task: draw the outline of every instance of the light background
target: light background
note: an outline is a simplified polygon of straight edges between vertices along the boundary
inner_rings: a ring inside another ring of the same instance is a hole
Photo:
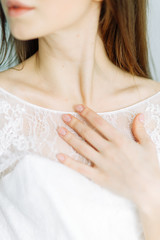
[[[148,26],[149,52],[149,59],[151,71],[152,75],[154,80],[159,81],[160,81],[160,0],[149,0],[148,17]]]
[[[152,76],[153,79],[157,81],[160,81],[160,0],[148,0],[149,4],[148,11],[147,10],[148,18],[148,43],[149,49],[148,47],[149,56],[149,60]],[[18,64],[18,62],[14,61],[13,64],[8,67],[4,66],[0,67],[0,71],[3,71],[10,67],[14,66]],[[13,51],[12,54],[6,58],[14,57],[15,53],[13,49]]]

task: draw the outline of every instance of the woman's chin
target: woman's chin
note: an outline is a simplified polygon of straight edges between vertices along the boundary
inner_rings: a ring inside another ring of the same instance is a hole
[[[28,35],[24,32],[25,33],[21,32],[21,33],[16,32],[16,33],[11,31],[12,36],[16,39],[19,40],[26,41],[34,39],[38,38],[36,37],[38,36],[29,35],[28,33]]]

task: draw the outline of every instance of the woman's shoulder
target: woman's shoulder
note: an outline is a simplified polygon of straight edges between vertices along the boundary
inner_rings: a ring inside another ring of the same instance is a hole
[[[19,75],[11,68],[9,69],[8,69],[4,71],[0,72],[0,88],[2,88],[7,91],[13,94],[14,94],[19,91],[17,90],[21,88],[18,88],[18,86],[23,84],[23,79],[22,81],[23,77],[21,80],[20,73]]]
[[[13,82],[11,79],[11,70],[10,69],[0,72],[0,87],[9,89],[11,86],[12,88]]]
[[[138,97],[138,102],[142,101],[160,92],[160,82],[157,81],[153,79],[141,77],[139,76],[132,76],[131,74],[127,74],[127,76],[124,81],[124,91],[119,91],[125,94],[123,95],[127,97],[125,98],[128,99],[128,103],[134,104],[136,102]]]
[[[157,81],[152,79],[147,78],[143,78],[139,77],[138,76],[137,81],[139,88],[140,95],[145,98],[149,97],[159,92],[160,92],[160,82]]]

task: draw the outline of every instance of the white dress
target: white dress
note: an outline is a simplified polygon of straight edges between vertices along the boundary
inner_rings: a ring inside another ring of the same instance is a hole
[[[55,155],[61,152],[68,154],[76,160],[82,161],[86,164],[91,164],[88,160],[78,153],[67,143],[59,136],[56,130],[58,126],[64,126],[70,131],[78,137],[78,134],[71,128],[65,124],[61,118],[63,113],[70,113],[78,118],[86,124],[88,123],[76,112],[70,112],[58,111],[41,107],[30,103],[0,88],[0,171],[1,175],[0,182],[0,240],[140,240],[144,239],[143,232],[136,207],[132,202],[100,186],[79,173],[59,162]],[[131,130],[132,122],[136,114],[143,112],[145,116],[145,128],[156,146],[158,158],[160,160],[160,91],[152,96],[142,101],[128,107],[110,112],[98,113],[98,114],[124,134],[130,138],[134,139]]]

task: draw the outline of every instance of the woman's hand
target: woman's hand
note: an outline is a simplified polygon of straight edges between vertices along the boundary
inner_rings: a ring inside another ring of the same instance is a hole
[[[71,121],[69,122],[65,121],[65,123],[76,131],[85,141],[79,139],[65,128],[61,128],[63,134],[65,131],[67,135],[59,135],[80,154],[92,162],[92,166],[87,165],[75,160],[64,154],[57,154],[57,157],[62,163],[75,170],[103,187],[108,189],[133,201],[138,205],[142,204],[150,195],[152,187],[156,185],[160,186],[160,172],[157,153],[155,145],[147,134],[144,127],[143,122],[141,122],[139,117],[144,114],[138,114],[133,121],[132,132],[136,141],[130,139],[122,134],[95,112],[89,108],[81,104],[81,109],[84,108],[79,114],[92,125],[94,129],[88,126],[81,121],[70,114]],[[64,160],[59,159],[58,156],[64,156]],[[58,132],[60,133],[60,128],[58,128]]]

